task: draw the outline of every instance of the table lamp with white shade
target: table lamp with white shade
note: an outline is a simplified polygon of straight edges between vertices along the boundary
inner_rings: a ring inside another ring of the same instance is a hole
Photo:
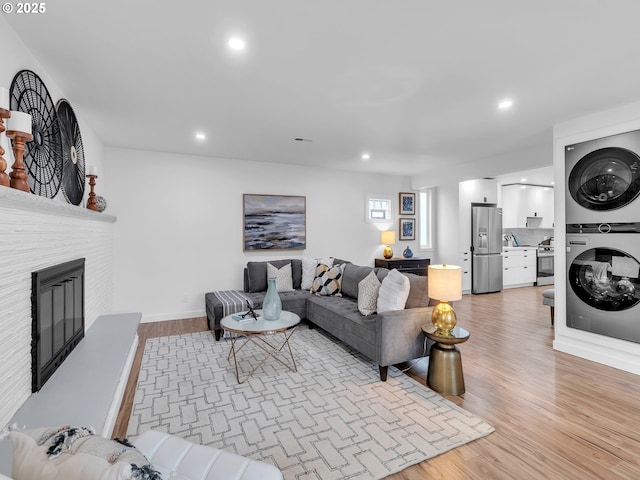
[[[393,251],[390,246],[395,244],[395,231],[391,230],[386,231],[381,231],[381,243],[386,246],[383,252],[384,259],[391,259],[393,256]]]
[[[462,271],[460,266],[441,264],[443,265],[430,265],[428,268],[428,296],[440,302],[433,310],[432,315],[432,322],[436,330],[436,334],[442,336],[452,336],[454,327],[456,326],[457,320],[455,312],[449,302],[460,300],[462,297]]]

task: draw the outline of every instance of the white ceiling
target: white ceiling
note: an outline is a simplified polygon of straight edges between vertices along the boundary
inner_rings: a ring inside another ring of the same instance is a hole
[[[317,165],[359,171],[394,171],[412,174],[534,148],[552,141],[552,125],[586,114],[640,100],[640,0],[460,0],[438,2],[434,0],[268,0],[163,1],[157,0],[59,0],[46,3],[47,13],[3,16],[107,146],[306,165]],[[225,43],[232,33],[246,37],[247,49],[241,54],[229,51]],[[497,111],[497,103],[505,97],[512,97],[515,106],[508,112]],[[197,129],[207,133],[207,141],[197,142],[193,137]],[[553,159],[541,157],[539,166],[550,165]],[[372,156],[366,163],[359,158],[365,150]],[[307,138],[312,142],[295,142],[294,137]]]
[[[494,177],[499,185],[505,185],[517,183],[520,184],[525,184],[547,186],[554,186],[554,174],[552,165],[547,167],[537,168],[518,172],[499,175]]]

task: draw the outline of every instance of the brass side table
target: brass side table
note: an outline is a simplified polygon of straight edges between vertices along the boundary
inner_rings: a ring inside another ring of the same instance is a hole
[[[422,329],[427,338],[435,342],[430,351],[427,378],[427,386],[436,392],[447,395],[461,395],[465,393],[464,379],[460,352],[455,345],[466,342],[470,338],[470,333],[466,330],[458,326],[454,327],[452,336],[441,336],[435,334],[435,327],[431,324],[422,325]]]

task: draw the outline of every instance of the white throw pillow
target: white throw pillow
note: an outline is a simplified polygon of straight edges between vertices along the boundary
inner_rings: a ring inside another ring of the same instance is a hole
[[[271,264],[267,262],[267,279],[274,277],[276,278],[276,286],[277,292],[282,292],[293,291],[293,284],[291,264],[289,263],[285,265],[279,269]]]
[[[333,258],[317,258],[315,259],[307,257],[302,257],[302,271],[301,290],[310,290],[312,286],[315,277],[315,273],[316,267],[318,263],[323,263],[329,267],[333,266]]]
[[[392,269],[382,282],[379,290],[377,304],[377,312],[380,313],[388,311],[404,310],[410,291],[410,283],[409,278],[401,273],[397,269]]]
[[[376,312],[378,295],[381,284],[374,271],[371,271],[365,278],[358,283],[358,296],[357,300],[358,304],[358,309],[362,315],[368,316]]]

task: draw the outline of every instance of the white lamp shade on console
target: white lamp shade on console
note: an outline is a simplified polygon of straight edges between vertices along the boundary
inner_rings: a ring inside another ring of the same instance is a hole
[[[2,87],[0,87],[0,109],[9,110],[10,110],[10,101],[9,92],[6,88]]]
[[[14,131],[24,133],[30,135],[32,134],[32,130],[31,115],[23,112],[17,111],[11,111],[11,116],[7,122],[7,131]]]
[[[388,230],[390,231],[382,231],[381,234],[381,243],[385,245],[391,245],[395,244],[395,231]]]
[[[391,259],[393,256],[393,251],[390,246],[391,245],[395,244],[395,231],[390,230],[386,231],[381,231],[381,243],[386,246],[383,252],[384,259]]]

